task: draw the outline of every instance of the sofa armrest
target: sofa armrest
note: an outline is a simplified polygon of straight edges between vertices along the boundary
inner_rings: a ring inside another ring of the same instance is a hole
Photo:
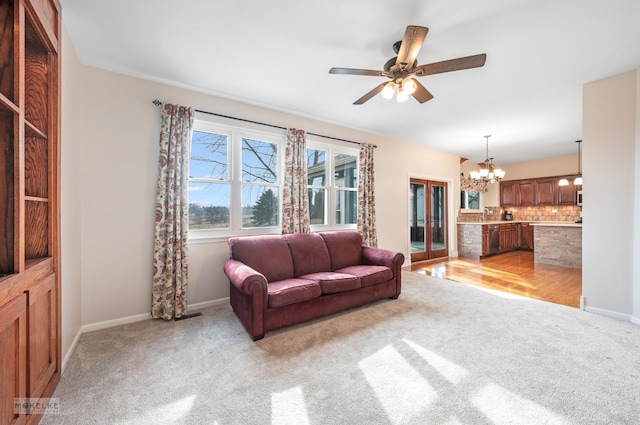
[[[238,290],[247,295],[251,295],[256,292],[264,294],[266,300],[267,288],[267,280],[264,275],[253,269],[240,261],[229,259],[224,263],[224,271],[230,281]]]
[[[368,265],[380,265],[389,267],[392,271],[396,278],[400,273],[402,265],[404,262],[404,255],[401,253],[383,249],[364,246],[362,248],[362,263]]]

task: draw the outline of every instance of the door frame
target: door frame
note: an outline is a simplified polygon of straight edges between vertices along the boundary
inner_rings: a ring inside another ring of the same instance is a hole
[[[454,205],[454,195],[456,188],[454,184],[454,178],[412,172],[408,172],[405,185],[405,189],[407,194],[406,202],[407,208],[406,218],[408,223],[410,212],[408,208],[410,196],[410,189],[411,179],[427,180],[446,183],[447,187],[447,233],[448,257],[458,257],[457,242],[457,231],[456,233],[457,223],[454,214],[455,210]],[[411,264],[410,254],[411,252],[411,243],[410,226],[406,226],[406,234],[407,240],[406,251],[408,255],[405,259]]]

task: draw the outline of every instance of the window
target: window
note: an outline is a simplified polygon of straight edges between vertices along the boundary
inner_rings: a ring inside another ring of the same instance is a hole
[[[191,238],[225,237],[241,234],[280,233],[281,192],[282,188],[284,134],[274,134],[200,120],[195,120],[191,146],[189,188],[189,228]],[[312,230],[345,229],[355,229],[357,218],[357,193],[358,149],[321,143],[307,139],[308,192]]]
[[[481,205],[480,198],[480,192],[472,191],[467,191],[461,190],[461,201],[460,205],[462,210],[473,210],[473,212],[477,212],[481,209],[480,206]]]
[[[245,232],[252,233],[275,232],[279,227],[279,222],[281,178],[280,153],[284,137],[199,121],[195,121],[191,147],[189,189],[189,229],[203,235],[225,235]]]
[[[354,228],[357,221],[357,190],[358,150],[327,145],[307,140],[307,160],[309,204],[312,230],[317,230],[329,228]]]

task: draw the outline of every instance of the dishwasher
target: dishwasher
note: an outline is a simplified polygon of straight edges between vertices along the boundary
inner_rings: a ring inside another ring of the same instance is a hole
[[[500,242],[499,224],[492,224],[488,226],[489,250],[488,255],[499,254]]]

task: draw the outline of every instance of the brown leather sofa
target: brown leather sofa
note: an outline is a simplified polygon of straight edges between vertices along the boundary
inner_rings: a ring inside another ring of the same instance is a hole
[[[404,261],[403,254],[382,249],[363,246],[360,234],[354,231],[333,231],[316,233],[235,237],[228,239],[230,259],[225,262],[224,270],[230,281],[230,302],[234,311],[254,341],[263,338],[266,332],[327,315],[385,298],[397,299],[401,291],[401,267]]]

